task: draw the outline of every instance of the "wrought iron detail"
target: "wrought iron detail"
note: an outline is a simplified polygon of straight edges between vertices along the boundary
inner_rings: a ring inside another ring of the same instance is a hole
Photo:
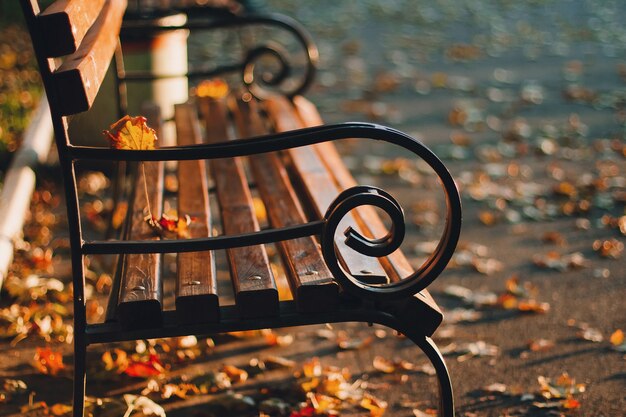
[[[191,79],[208,78],[239,72],[244,86],[252,95],[260,99],[266,98],[277,90],[283,95],[290,98],[304,93],[313,82],[319,58],[319,52],[312,38],[305,28],[295,20],[286,16],[278,14],[230,16],[223,19],[212,20],[202,19],[195,19],[190,15],[190,21],[180,25],[161,25],[143,20],[136,21],[130,20],[125,21],[122,31],[122,35],[133,35],[181,29],[187,29],[195,31],[208,31],[231,28],[242,28],[263,25],[280,29],[291,34],[303,52],[303,68],[297,79],[292,81],[291,85],[287,85],[290,78],[296,73],[294,60],[289,51],[276,42],[270,41],[258,44],[246,52],[241,62],[222,65],[208,70],[191,70],[185,75]],[[141,71],[123,71],[117,74],[121,83],[153,80],[174,77],[170,75],[162,75]],[[261,76],[255,74],[259,61],[264,58],[270,58],[278,65],[274,72],[265,71]]]
[[[444,233],[436,249],[424,266],[399,282],[385,285],[376,285],[368,284],[354,276],[342,266],[333,242],[340,222],[351,210],[363,205],[375,206],[383,210],[391,220],[391,227],[386,236],[374,239],[365,237],[350,227],[344,231],[346,245],[362,255],[380,257],[387,256],[400,247],[405,235],[405,224],[403,210],[397,201],[390,195],[377,187],[365,186],[356,186],[342,192],[332,203],[325,214],[325,222],[321,237],[321,248],[327,266],[345,290],[361,297],[379,299],[399,298],[419,292],[432,282],[443,270],[451,258],[460,233],[461,219],[456,214],[454,208],[457,202],[458,193],[444,184],[444,189],[448,202],[448,216]]]
[[[384,211],[392,221],[391,229],[386,236],[376,239],[370,239],[361,235],[351,227],[343,232],[346,237],[345,244],[362,255],[380,257],[388,255],[400,247],[405,235],[404,213],[401,207],[393,197],[380,188],[369,186],[355,186],[343,191],[330,205],[325,215],[325,225],[322,236],[323,245],[334,241],[334,236],[343,217],[356,207],[363,205],[370,205],[378,207]],[[325,260],[339,263],[335,256],[331,256]]]

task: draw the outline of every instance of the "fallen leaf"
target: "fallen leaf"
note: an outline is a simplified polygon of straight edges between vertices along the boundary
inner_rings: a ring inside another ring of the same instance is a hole
[[[377,370],[384,373],[393,373],[396,369],[396,365],[394,362],[380,356],[376,356],[373,360],[373,367]]]
[[[216,78],[208,80],[202,80],[196,88],[196,96],[203,98],[219,99],[224,97],[228,94],[229,90],[229,86],[223,79],[219,78]]]
[[[146,221],[158,234],[165,237],[169,235],[174,235],[179,238],[190,238],[189,226],[193,220],[190,216],[186,215],[182,217],[174,217],[162,214],[160,218],[148,217]]]
[[[538,381],[540,386],[541,395],[547,399],[565,399],[569,398],[573,395],[585,392],[586,388],[584,384],[576,384],[574,379],[570,377],[567,373],[562,373],[554,382],[552,379],[541,376],[538,377]]]
[[[165,370],[162,364],[157,355],[151,353],[147,360],[143,360],[139,361],[131,360],[126,368],[122,372],[127,375],[132,377],[141,378],[147,378],[153,376],[157,376],[163,374]]]
[[[601,342],[605,339],[604,338],[602,334],[599,330],[589,327],[580,330],[577,334],[578,337],[585,340],[597,343]]]
[[[43,374],[48,375],[55,376],[61,371],[66,368],[63,362],[63,357],[61,352],[55,351],[47,347],[45,348],[41,348],[37,347],[34,359],[34,365],[37,370]]]
[[[453,342],[441,349],[443,355],[458,354],[457,361],[462,362],[474,357],[497,356],[500,350],[497,346],[489,344],[483,341],[478,341],[459,344]]]
[[[619,352],[626,352],[626,342],[624,332],[620,329],[619,329],[614,332],[611,335],[609,340],[613,349]]]
[[[593,248],[601,257],[606,258],[616,259],[620,258],[624,250],[624,244],[620,241],[616,239],[612,239],[602,240],[598,239],[593,242]]]
[[[498,393],[502,394],[506,392],[507,390],[507,385],[506,385],[502,383],[492,383],[492,384],[482,387],[482,391],[489,393]]]
[[[151,150],[155,149],[155,143],[157,140],[156,132],[152,128],[148,127],[146,118],[142,116],[138,116],[132,117],[127,115],[111,125],[109,129],[103,132],[109,139],[112,145],[115,149],[126,150]]]
[[[370,416],[374,417],[378,417],[382,416],[385,412],[388,406],[387,402],[379,399],[371,395],[366,393],[363,397],[359,404],[361,407],[366,409],[370,411]]]
[[[236,367],[232,365],[224,365],[221,371],[225,373],[233,383],[245,382],[248,378],[248,373],[244,370]]]
[[[337,336],[337,342],[340,349],[345,350],[356,350],[364,348],[369,346],[373,340],[371,336],[364,338],[349,338],[346,332],[339,332]]]
[[[58,404],[55,404],[49,408],[49,413],[54,416],[61,416],[70,415],[73,409],[71,405],[69,405],[57,403]]]
[[[531,351],[539,352],[543,351],[547,351],[553,348],[555,345],[554,341],[546,339],[541,338],[539,339],[533,340],[529,342],[528,347]]]
[[[296,366],[296,362],[292,360],[283,357],[277,356],[269,356],[262,359],[265,366],[271,369],[284,367],[288,368],[292,368]]]
[[[127,407],[124,417],[129,417],[135,411],[139,411],[145,415],[155,415],[159,417],[166,417],[166,414],[163,408],[148,398],[144,396],[140,396],[129,394],[124,394],[123,398],[126,403]]]

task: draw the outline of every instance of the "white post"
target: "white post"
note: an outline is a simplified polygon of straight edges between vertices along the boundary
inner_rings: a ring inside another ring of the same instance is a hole
[[[53,129],[48,102],[44,95],[27,129],[24,133],[22,144],[14,156],[5,176],[3,186],[0,192],[0,289],[13,259],[14,241],[22,232],[25,215],[28,209],[35,186],[36,180],[35,173],[33,169],[37,164],[45,160],[49,152],[53,135]]]

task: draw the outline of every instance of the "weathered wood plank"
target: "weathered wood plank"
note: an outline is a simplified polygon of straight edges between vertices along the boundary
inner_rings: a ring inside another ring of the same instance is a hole
[[[325,264],[320,250],[313,236],[280,242],[279,247],[283,261],[287,267],[288,280],[299,310],[308,312],[327,311],[336,307],[339,299],[339,288]],[[307,220],[290,181],[286,170],[277,153],[267,153],[248,157],[255,181],[268,212],[269,221],[273,227],[285,227],[305,223]],[[256,101],[247,102],[239,101],[234,104],[234,117],[239,137],[247,137],[261,135],[267,133],[257,112]]]
[[[293,169],[310,201],[318,217],[322,218],[329,206],[340,192],[329,170],[323,162],[323,158],[317,153],[314,146],[308,146],[291,149],[287,151],[293,163]],[[369,283],[387,283],[387,277],[384,270],[376,259],[360,255],[346,245],[344,236],[340,234],[335,237],[335,244],[340,255],[340,259],[350,273],[359,279]],[[287,131],[304,127],[293,106],[287,99],[278,98],[266,101],[266,107],[278,131]],[[351,227],[358,231],[360,228],[351,212],[342,219],[337,229],[341,231]]]
[[[404,312],[402,316],[415,318],[415,325],[422,329],[427,335],[431,335],[441,323],[444,314],[426,289],[391,308]],[[323,156],[322,160],[332,174],[340,189],[346,189],[357,185],[357,183],[343,162],[336,148],[332,142],[326,142],[315,145],[316,151]],[[371,206],[361,206],[356,209],[355,219],[360,227],[360,232],[369,238],[384,236],[387,232],[387,228]],[[387,256],[379,259],[383,267],[389,276],[392,282],[397,282],[415,271],[400,249]],[[303,97],[295,97],[294,102],[298,115],[304,126],[309,127],[321,125],[323,122],[315,106],[309,101]]]
[[[212,251],[201,252],[181,253],[177,255],[176,307],[178,319],[183,322],[219,321],[219,304],[215,268],[214,255]],[[193,220],[188,227],[189,239],[210,236],[211,224],[206,166],[204,159],[197,161],[179,161],[178,166],[178,216],[189,215]],[[182,145],[189,145],[202,142],[200,128],[195,105],[188,103],[175,105],[175,120],[177,136],[177,144]]]
[[[118,300],[117,315],[122,325],[129,328],[146,327],[159,327],[162,323],[162,314],[163,284],[161,274],[161,254],[132,254],[126,256],[123,261],[120,290],[120,295]],[[134,190],[134,195],[130,209],[130,227],[128,238],[132,240],[153,240],[158,239],[153,229],[145,220],[148,206],[144,189],[144,179],[143,174],[144,168],[150,204],[154,217],[160,217],[163,200],[163,162],[144,162],[139,164]],[[159,110],[156,106],[142,108],[142,113],[148,120],[148,124],[156,130],[158,136],[161,131],[161,120]]]
[[[126,7],[126,0],[108,0],[104,6],[96,21],[86,34],[78,50],[67,57],[63,63],[53,75],[56,85],[55,104],[59,106],[61,113],[65,115],[73,114],[88,110],[92,104],[103,80],[118,42],[118,37],[123,15]]]
[[[227,254],[236,301],[240,314],[244,319],[278,315],[278,293],[266,250],[262,244],[227,250]],[[222,159],[211,161],[210,168],[217,193],[224,233],[229,235],[256,231],[260,229],[254,210],[253,201],[241,161],[238,157],[233,159]],[[230,136],[226,125],[227,115],[226,103],[222,100],[212,100],[207,98],[200,100],[200,107],[205,125],[206,140],[211,143],[226,139]]]
[[[46,56],[51,57],[58,57],[74,53],[79,47],[85,35],[93,24],[103,7],[105,0],[57,0],[38,15],[38,20],[41,26],[42,32],[46,37],[43,39]]]

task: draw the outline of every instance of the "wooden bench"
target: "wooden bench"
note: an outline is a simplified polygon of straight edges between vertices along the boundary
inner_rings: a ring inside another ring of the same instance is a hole
[[[442,313],[425,288],[440,274],[451,257],[460,233],[461,207],[454,181],[440,160],[420,142],[396,130],[367,123],[324,125],[315,107],[298,94],[272,95],[258,101],[250,84],[247,91],[237,87],[224,97],[199,97],[175,106],[176,146],[150,150],[125,150],[74,145],[67,133],[71,115],[90,110],[114,53],[120,60],[119,37],[126,0],[58,0],[41,13],[35,0],[21,0],[50,104],[60,161],[64,176],[73,270],[75,337],[74,416],[82,416],[85,390],[85,360],[87,345],[98,343],[347,321],[379,323],[402,332],[426,353],[437,371],[440,393],[440,415],[454,416],[452,389],[444,361],[430,337],[442,321]],[[358,186],[331,141],[345,138],[384,140],[412,151],[430,165],[440,178],[447,205],[447,220],[439,246],[419,270],[415,271],[398,248],[405,234],[403,211],[393,197],[376,187]],[[122,239],[86,241],[82,233],[75,167],[78,160],[142,161],[150,190],[144,194],[142,175],[131,176],[130,206]],[[104,323],[86,323],[85,256],[114,253],[120,260]],[[169,199],[176,201],[178,213],[193,217],[185,239],[157,235],[145,220],[147,200],[158,217],[164,202],[164,161],[177,161],[178,191]],[[175,309],[164,309],[163,255],[176,253]],[[215,253],[226,251],[235,304],[226,304],[218,288]],[[265,245],[276,244],[291,294],[280,297]],[[159,133],[161,124],[158,109],[151,108],[142,113]],[[257,194],[267,213],[267,225],[259,224]],[[389,231],[373,207],[383,209],[393,224]],[[102,120],[103,129],[113,121]]]

